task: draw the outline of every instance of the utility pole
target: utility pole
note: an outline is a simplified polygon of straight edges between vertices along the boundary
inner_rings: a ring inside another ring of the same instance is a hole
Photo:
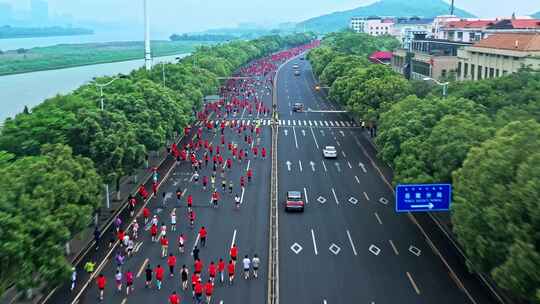
[[[454,0],[451,1],[450,11],[450,15],[452,15],[453,17],[454,13]]]
[[[147,71],[151,70],[152,64],[151,52],[150,45],[150,33],[149,16],[147,8],[147,0],[143,0],[144,6],[144,15],[145,37],[145,67]]]

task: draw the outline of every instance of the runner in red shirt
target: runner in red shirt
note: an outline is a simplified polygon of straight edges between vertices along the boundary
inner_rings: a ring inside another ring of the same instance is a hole
[[[251,179],[253,175],[253,172],[251,168],[247,170],[247,174],[248,182],[251,182]]]
[[[238,253],[238,249],[234,243],[230,250],[230,254],[231,260],[232,260],[235,265],[236,263]]]
[[[218,201],[220,197],[219,193],[216,191],[214,191],[212,195],[212,201],[214,208],[217,208],[218,204]]]
[[[180,304],[180,298],[177,294],[176,291],[173,291],[171,295],[169,297],[169,303],[172,304]]]
[[[106,279],[103,274],[100,274],[96,280],[97,285],[99,290],[99,297],[100,301],[103,301],[104,295],[104,291],[106,284]]]
[[[146,206],[143,210],[144,224],[146,225],[151,214],[149,209]]]
[[[195,285],[194,291],[195,293],[195,297],[197,301],[197,303],[201,303],[202,302],[203,286],[200,281],[197,281]]]
[[[229,274],[229,284],[232,284],[234,279],[235,269],[235,265],[233,261],[231,260],[230,260],[227,266],[228,276]]]
[[[161,286],[164,275],[164,269],[159,265],[158,264],[154,271],[156,275],[156,285],[159,291],[161,288]]]
[[[213,283],[210,279],[204,286],[206,298],[207,303],[210,303],[211,301],[212,296],[213,292],[213,287],[214,289]]]
[[[221,283],[223,283],[224,279],[224,274],[225,264],[222,258],[220,258],[218,262],[218,270],[220,277]]]
[[[152,184],[152,188],[153,194],[155,199],[157,199],[157,196],[158,186],[157,182],[153,182]]]
[[[203,268],[203,264],[201,260],[199,259],[197,259],[194,264],[194,273],[200,276],[201,273]]]
[[[192,230],[193,228],[196,217],[196,215],[194,211],[192,209],[189,213],[190,226]]]
[[[170,252],[168,259],[167,258],[167,263],[169,267],[170,272],[170,276],[173,277],[174,275],[174,268],[176,264],[176,257],[171,253]]]
[[[192,284],[192,292],[194,298],[195,296],[195,288],[196,284],[200,282],[200,278],[197,274],[193,273],[192,276],[191,280]]]
[[[156,242],[157,240],[157,235],[158,229],[157,225],[153,224],[150,229],[151,236],[152,238],[152,242]]]
[[[263,147],[261,150],[261,154],[263,159],[267,158],[266,157],[266,149]]]
[[[209,276],[209,280],[210,280],[212,284],[214,284],[216,273],[217,271],[216,266],[212,260],[208,268]]]
[[[255,159],[257,158],[258,154],[258,148],[259,147],[255,146],[252,148],[252,152],[253,154]]]
[[[199,232],[199,236],[201,245],[203,247],[205,247],[207,235],[207,231],[204,226],[202,226]]]
[[[244,176],[241,176],[240,179],[240,184],[241,188],[244,188],[245,186]]]
[[[193,198],[191,194],[189,196],[188,194],[187,201],[188,211],[191,211],[192,209],[193,202]]]

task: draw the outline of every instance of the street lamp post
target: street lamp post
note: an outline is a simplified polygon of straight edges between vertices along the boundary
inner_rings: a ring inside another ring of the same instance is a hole
[[[440,82],[435,79],[434,79],[430,77],[425,77],[421,80],[426,81],[432,81],[437,84],[437,85],[442,86],[443,92],[443,97],[446,98],[447,94],[447,89],[449,82]]]
[[[113,78],[112,80],[104,84],[95,83],[94,85],[100,88],[100,108],[103,112],[104,108],[104,101],[103,92],[103,88],[111,84],[115,81],[121,78],[125,78],[124,74],[123,76],[122,74],[121,76]]]

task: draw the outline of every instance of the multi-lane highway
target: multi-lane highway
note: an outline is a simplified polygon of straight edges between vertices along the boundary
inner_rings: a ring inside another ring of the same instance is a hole
[[[277,172],[279,225],[278,298],[281,303],[483,303],[470,300],[468,293],[459,288],[459,280],[436,254],[430,244],[406,214],[396,214],[394,210],[392,186],[382,173],[386,168],[379,167],[362,128],[345,113],[314,90],[315,83],[309,62],[295,58],[282,66],[277,73],[274,96],[270,89],[270,72],[265,80],[255,82],[259,100],[270,109],[273,98],[277,103],[278,119],[275,124],[277,143]],[[134,292],[129,296],[115,291],[113,278],[117,268],[114,256],[118,250],[105,249],[110,258],[98,261],[98,272],[109,278],[105,294],[105,303],[165,303],[173,290],[180,294],[184,302],[191,302],[191,289],[181,290],[179,267],[184,264],[192,270],[194,261],[190,253],[193,248],[200,245],[197,233],[202,225],[208,230],[207,245],[199,251],[204,265],[203,282],[208,279],[207,268],[210,261],[229,260],[229,248],[235,243],[239,249],[239,256],[258,254],[262,262],[259,279],[245,280],[241,278],[241,263],[237,264],[237,277],[233,286],[217,283],[212,303],[263,303],[267,301],[268,285],[269,220],[271,200],[271,155],[264,159],[252,157],[241,162],[235,160],[232,169],[226,171],[224,180],[234,183],[233,195],[221,190],[221,176],[215,181],[221,195],[218,208],[211,208],[211,192],[193,181],[193,171],[189,162],[183,162],[162,177],[158,198],[147,202],[151,212],[159,217],[159,221],[169,225],[171,212],[175,212],[178,218],[177,231],[168,231],[169,251],[177,256],[176,275],[170,278],[167,269],[162,290],[144,287],[145,269],[149,264],[153,270],[158,264],[168,269],[166,259],[160,257],[160,245],[151,241],[149,226],[142,225],[133,255],[121,268],[123,273],[130,269],[135,275]],[[250,126],[260,120],[261,132],[259,147],[265,147],[270,154],[272,117],[257,113],[249,114],[245,109],[236,115],[225,118],[228,126],[241,123]],[[70,294],[56,293],[53,303],[95,303],[99,291],[94,281],[90,281]],[[304,213],[286,213],[283,206],[287,191],[300,191],[306,204]],[[252,147],[234,128],[226,127],[224,135],[225,143],[231,142],[246,150]],[[186,197],[192,194],[196,216],[195,227],[190,229],[187,214]],[[220,131],[215,134],[204,127],[203,136],[216,147],[221,144]],[[335,159],[324,159],[322,149],[326,146],[335,146],[339,156]],[[240,176],[245,176],[248,168],[254,172],[253,180],[243,189],[239,188]],[[178,252],[177,239],[182,232],[187,237],[186,254]],[[292,112],[292,103],[303,102],[306,112]],[[212,175],[211,162],[199,171],[200,177]],[[241,197],[241,207],[236,211],[233,198],[236,193]],[[220,126],[224,119],[213,116],[210,120]],[[227,158],[232,157],[225,144],[222,154]],[[300,75],[294,75],[293,65],[299,65]],[[184,193],[181,202],[176,201],[177,191]],[[165,192],[166,205],[160,201]],[[194,129],[204,125],[200,121]],[[202,149],[196,156],[202,157]]]
[[[297,190],[303,193],[306,204],[305,212],[292,214],[280,208],[279,221],[279,254],[280,303],[469,303],[468,299],[451,278],[441,260],[434,254],[426,241],[407,216],[395,214],[393,203],[393,194],[389,183],[379,174],[377,166],[364,151],[361,128],[344,113],[334,112],[338,110],[314,89],[315,84],[308,61],[297,59],[286,64],[279,72],[277,86],[279,118],[278,156],[279,168],[278,178],[279,204],[284,202],[287,190]],[[338,159],[323,159],[322,150],[326,145],[335,146],[338,152]],[[302,113],[292,112],[292,103],[303,102],[307,111]],[[300,75],[294,75],[293,65],[299,65]]]

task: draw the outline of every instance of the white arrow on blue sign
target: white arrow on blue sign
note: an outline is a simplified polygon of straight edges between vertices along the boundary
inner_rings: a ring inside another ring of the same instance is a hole
[[[447,211],[449,210],[452,197],[452,189],[451,184],[399,184],[396,188],[396,212],[418,212],[441,211]]]

